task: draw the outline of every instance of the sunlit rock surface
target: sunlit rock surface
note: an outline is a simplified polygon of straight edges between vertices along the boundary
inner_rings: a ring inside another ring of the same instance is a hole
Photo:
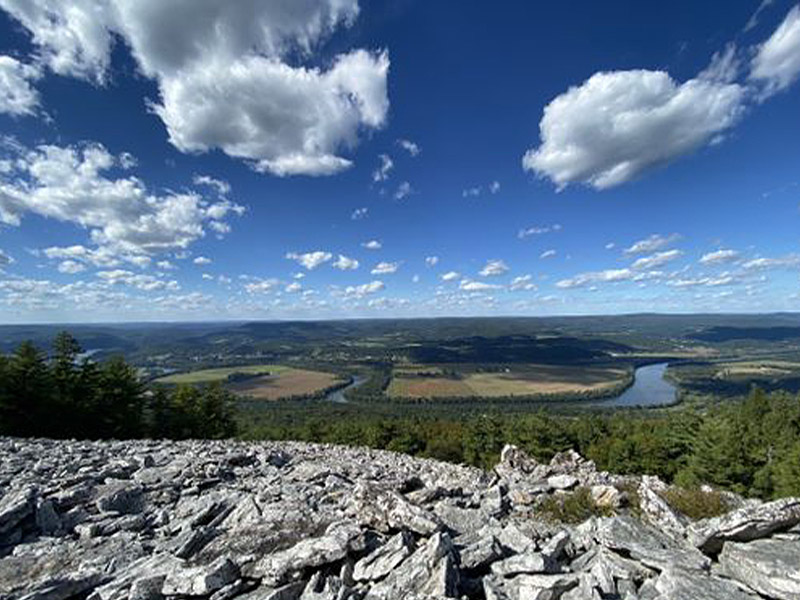
[[[693,523],[669,506],[660,495],[666,485],[654,478],[624,477],[602,472],[574,452],[562,453],[545,465],[508,446],[492,472],[373,450],[297,443],[181,442],[151,441],[97,442],[4,439],[0,439],[0,600],[57,600],[152,600],[179,598],[274,600],[485,598],[491,600],[559,599],[676,599],[800,598],[800,499],[746,504],[726,515]],[[545,501],[584,490],[603,514],[572,524],[556,523],[542,508]]]

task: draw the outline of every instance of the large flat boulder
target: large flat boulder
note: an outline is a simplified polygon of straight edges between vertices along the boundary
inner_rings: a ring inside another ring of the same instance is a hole
[[[727,576],[741,582],[762,595],[782,600],[787,600],[800,598],[800,541],[790,541],[770,539],[762,539],[745,543],[733,542],[726,542],[719,557],[722,572]]]
[[[725,541],[749,541],[765,537],[774,532],[790,528],[800,523],[800,498],[786,498],[754,506],[748,506],[728,513],[724,515],[695,522],[687,529],[687,539],[696,547],[708,554],[717,554],[722,548]]]

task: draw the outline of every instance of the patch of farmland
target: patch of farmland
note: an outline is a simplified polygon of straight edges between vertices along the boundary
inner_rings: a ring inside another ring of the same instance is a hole
[[[461,380],[442,377],[394,377],[385,393],[390,397],[399,398],[423,398],[470,397],[475,395],[472,389]]]
[[[276,400],[296,396],[304,396],[311,395],[332,386],[341,381],[337,375],[330,373],[301,369],[287,368],[279,374],[257,377],[228,384],[227,388],[235,393],[259,400]]]
[[[240,373],[250,375],[268,374],[273,375],[278,375],[290,369],[289,367],[274,365],[248,365],[242,366],[229,367],[206,369],[182,373],[176,373],[158,379],[154,382],[171,385],[210,383],[220,381],[226,381],[229,376],[233,374]]]

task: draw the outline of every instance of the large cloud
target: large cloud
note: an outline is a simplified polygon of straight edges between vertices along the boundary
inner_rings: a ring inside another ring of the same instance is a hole
[[[559,187],[572,183],[585,183],[597,189],[605,189],[633,179],[649,168],[666,163],[711,142],[735,124],[743,109],[744,89],[741,85],[698,78],[679,84],[664,71],[631,70],[597,73],[582,84],[558,96],[545,107],[540,126],[541,146],[528,151],[523,158],[523,167],[551,180]]]
[[[192,191],[160,195],[150,192],[139,178],[113,173],[125,169],[131,164],[129,154],[113,155],[100,144],[92,144],[79,147],[44,145],[31,149],[14,146],[7,150],[13,157],[7,162],[14,167],[0,174],[0,222],[18,226],[25,214],[29,213],[74,224],[89,230],[92,241],[102,249],[91,250],[78,246],[67,249],[48,249],[47,257],[77,259],[98,264],[113,264],[117,255],[132,263],[144,264],[152,254],[186,247],[206,234],[206,227],[223,223],[230,213],[241,214],[243,208],[221,197],[212,202]]]
[[[159,83],[160,98],[152,107],[166,125],[171,143],[183,152],[204,152],[218,147],[231,156],[250,160],[257,169],[281,175],[301,174],[322,175],[338,172],[351,164],[339,151],[354,146],[362,129],[382,127],[389,109],[386,85],[389,63],[387,53],[355,50],[336,56],[328,66],[301,66],[301,61],[312,63],[316,49],[335,29],[352,24],[359,12],[357,0],[301,0],[281,1],[239,0],[230,3],[213,0],[78,0],[68,3],[57,0],[0,0],[0,4],[29,30],[46,63],[53,71],[103,83],[107,77],[114,35],[127,42],[142,72]]]
[[[750,79],[764,83],[763,95],[767,96],[786,89],[800,77],[800,4],[789,12],[784,20],[768,40],[761,45],[752,60],[751,65]]]

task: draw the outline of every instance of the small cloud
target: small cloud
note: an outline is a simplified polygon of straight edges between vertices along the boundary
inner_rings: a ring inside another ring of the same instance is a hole
[[[75,274],[83,271],[86,269],[85,265],[73,260],[66,260],[59,263],[57,268],[59,272],[69,274]]]
[[[193,179],[193,184],[199,186],[201,185],[213,188],[217,191],[219,195],[224,196],[230,193],[231,187],[228,182],[205,175],[195,175]]]
[[[356,270],[359,266],[359,261],[355,259],[350,258],[340,254],[337,260],[332,263],[332,266],[340,270]]]
[[[407,181],[403,181],[398,187],[394,194],[394,199],[401,200],[414,193],[411,184]]]
[[[563,227],[559,224],[555,224],[550,226],[534,226],[527,228],[519,230],[517,238],[521,239],[525,239],[525,238],[537,235],[541,235],[553,232],[559,232]]]
[[[674,233],[666,236],[659,234],[653,234],[644,239],[638,241],[623,251],[626,255],[645,254],[654,252],[670,245],[681,239],[680,234]]]
[[[414,274],[412,278],[412,282],[416,284],[417,282],[418,284],[420,280],[420,276],[418,274]]]
[[[299,264],[309,270],[313,270],[322,264],[331,260],[333,256],[330,252],[320,251],[316,251],[300,254],[292,252],[286,254],[285,258],[296,261]]]
[[[548,249],[540,254],[540,259],[545,259],[553,257],[557,254],[556,250],[552,249]]]
[[[509,286],[510,290],[515,291],[529,291],[536,290],[537,286],[532,282],[532,277],[529,273],[528,275],[519,276],[514,278]]]
[[[611,250],[615,248],[616,246],[617,245],[613,242],[610,242],[606,244],[604,246],[606,250]]]
[[[462,197],[466,198],[471,197],[477,197],[481,195],[481,187],[472,187],[462,191]]]
[[[479,273],[482,277],[494,276],[498,276],[503,274],[510,270],[504,261],[500,260],[489,260],[484,267]]]
[[[363,208],[358,208],[353,211],[351,215],[351,220],[359,220],[363,219],[367,216],[368,212],[368,207],[361,207]]]
[[[428,268],[436,266],[439,262],[439,257],[434,255],[435,256],[429,256],[425,258],[425,263]]]
[[[722,249],[705,254],[700,258],[699,262],[705,265],[709,265],[733,262],[739,259],[740,253],[731,249]]]
[[[370,241],[362,243],[361,246],[366,249],[373,250],[378,250],[382,248],[382,244],[380,241],[376,240],[370,240]]]
[[[285,292],[290,293],[294,293],[299,292],[302,290],[302,286],[300,283],[296,282],[292,282],[285,287]]]
[[[393,161],[389,155],[380,153],[379,158],[381,162],[380,166],[374,171],[372,177],[374,182],[381,182],[386,181],[389,177],[389,175],[394,166]]]
[[[494,195],[498,193],[501,187],[501,185],[499,181],[495,180],[489,185],[489,189],[490,193]]]
[[[466,291],[484,291],[494,289],[499,289],[501,286],[473,280],[463,279],[459,284],[459,289]]]
[[[421,151],[421,147],[416,143],[412,141],[405,139],[398,139],[397,144],[409,153],[413,158],[419,155]]]
[[[372,269],[371,274],[375,275],[386,274],[394,274],[398,269],[401,263],[397,262],[391,263],[392,262],[380,262]]]
[[[459,273],[454,271],[451,271],[441,275],[441,280],[447,282],[452,281],[459,278],[460,274]]]
[[[212,263],[212,260],[210,258],[203,256],[198,256],[192,261],[196,265],[207,265]]]

